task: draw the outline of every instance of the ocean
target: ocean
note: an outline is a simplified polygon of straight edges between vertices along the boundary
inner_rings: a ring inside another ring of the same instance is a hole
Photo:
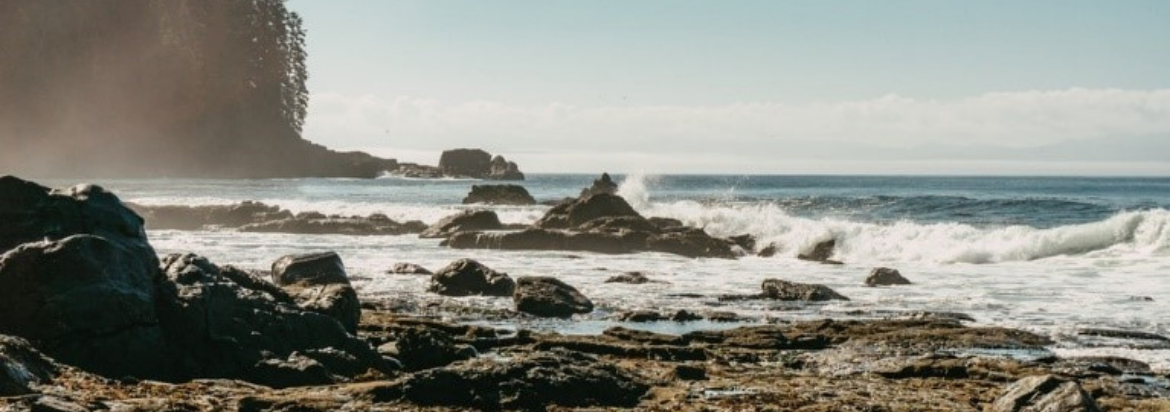
[[[1170,178],[955,177],[614,175],[621,184],[619,193],[644,215],[676,218],[721,237],[750,233],[763,245],[775,243],[781,252],[770,258],[746,256],[736,260],[692,259],[657,253],[610,255],[575,252],[454,250],[438,246],[438,240],[404,236],[373,237],[235,233],[228,231],[149,231],[151,242],[160,253],[197,252],[219,263],[264,270],[280,255],[326,250],[338,251],[364,300],[406,300],[423,305],[450,299],[495,308],[510,308],[509,298],[444,298],[425,293],[427,277],[382,274],[396,262],[414,262],[435,270],[458,258],[471,257],[511,276],[553,275],[577,287],[597,304],[596,313],[571,321],[512,320],[498,326],[560,330],[565,333],[596,333],[616,323],[608,318],[618,311],[638,309],[736,312],[759,323],[800,319],[878,317],[918,311],[959,312],[973,316],[975,324],[1009,326],[1048,334],[1058,342],[1051,349],[1057,355],[1118,355],[1148,362],[1159,370],[1170,370],[1170,351],[1165,341],[1145,344],[1079,335],[1084,328],[1106,328],[1169,335],[1170,320]],[[429,223],[469,207],[460,203],[472,185],[491,183],[472,180],[417,180],[390,177],[379,179],[206,180],[116,180],[99,182],[127,201],[150,205],[204,205],[256,200],[291,210],[353,215],[382,213],[396,220],[419,220]],[[825,284],[852,299],[828,304],[798,304],[763,301],[719,302],[717,295],[756,293],[765,278]],[[521,183],[540,201],[576,196],[596,175],[534,174]],[[861,284],[870,268],[893,267],[915,283],[911,286],[870,288]],[[796,255],[827,239],[838,239],[836,258],[847,264],[834,266],[797,260]],[[493,206],[505,223],[530,223],[542,216],[549,206]],[[739,326],[704,322],[686,324],[664,323],[625,326],[674,333],[700,328]],[[642,285],[606,284],[605,278],[626,271],[641,271],[662,282]],[[46,181],[57,188],[79,182]]]

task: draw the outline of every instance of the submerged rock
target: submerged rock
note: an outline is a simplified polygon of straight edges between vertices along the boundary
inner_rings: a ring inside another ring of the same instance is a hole
[[[877,286],[900,285],[908,285],[912,283],[909,280],[903,277],[898,270],[884,267],[880,267],[872,270],[865,280],[865,285],[872,287]]]
[[[798,259],[802,260],[819,262],[829,264],[841,264],[841,262],[833,260],[831,258],[835,250],[836,244],[836,239],[831,239],[816,244],[811,252],[798,255]]]
[[[692,258],[705,257],[715,258],[734,259],[736,255],[732,248],[732,243],[727,240],[712,237],[700,229],[689,229],[689,230],[665,233],[651,236],[647,239],[647,249],[649,250],[675,254]]]
[[[516,286],[513,298],[517,311],[543,317],[568,318],[575,314],[591,313],[594,307],[592,302],[575,288],[553,277],[519,277],[516,282]]]
[[[504,205],[532,205],[537,204],[535,200],[523,186],[509,184],[507,185],[473,185],[471,191],[462,201],[463,204],[474,204],[479,203],[483,204]]]
[[[400,274],[432,275],[433,273],[429,270],[419,265],[411,263],[400,262],[395,264],[387,273]]]
[[[237,204],[196,206],[166,205],[159,206],[129,205],[137,212],[146,218],[147,226],[153,230],[188,230],[234,229],[243,232],[272,233],[366,235],[397,235],[421,232],[426,226],[419,221],[397,222],[381,214],[373,214],[366,217],[354,216],[330,216],[317,212],[303,212],[295,215],[287,210],[255,201],[245,201]]]
[[[604,283],[616,283],[639,284],[643,284],[651,282],[651,281],[644,273],[635,271],[636,272],[628,272],[610,277]]]
[[[774,243],[769,243],[768,245],[761,249],[757,252],[757,256],[766,258],[775,256],[779,251],[779,246]]]
[[[499,230],[504,228],[497,215],[494,211],[486,210],[468,210],[444,218],[429,227],[419,235],[422,238],[447,238],[457,233],[464,232]]]
[[[1101,412],[1100,408],[1095,401],[1077,382],[1064,379],[1051,375],[1042,375],[1023,378],[1009,385],[1003,394],[985,410],[991,412]]]
[[[497,272],[472,259],[460,259],[437,271],[432,277],[427,291],[447,296],[463,296],[476,295],[505,297],[512,296],[516,286],[515,282],[505,273]]]
[[[765,279],[762,284],[763,294],[761,296],[769,299],[788,301],[817,301],[840,300],[849,300],[849,299],[824,285],[799,283],[786,281],[778,279]]]
[[[262,222],[245,225],[238,229],[242,232],[272,233],[313,234],[331,234],[360,236],[383,235],[398,235],[418,233],[425,229],[426,225],[419,221],[410,221],[402,223],[394,221],[383,215],[377,214],[366,217],[357,217],[327,216],[316,214],[302,214],[292,218]]]

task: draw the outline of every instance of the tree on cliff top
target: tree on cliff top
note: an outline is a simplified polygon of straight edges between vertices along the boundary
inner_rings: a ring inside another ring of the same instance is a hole
[[[0,11],[0,172],[77,176],[114,175],[239,176],[344,175],[345,168],[370,157],[337,154],[299,138],[307,108],[305,35],[300,17],[286,9],[283,0],[129,0],[73,1],[1,0]]]

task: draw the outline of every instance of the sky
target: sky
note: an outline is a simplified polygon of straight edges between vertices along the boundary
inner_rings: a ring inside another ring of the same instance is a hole
[[[442,149],[477,146],[515,161],[529,172],[938,174],[1170,175],[1170,1],[1009,1],[893,0],[889,1],[503,0],[290,0],[287,6],[303,17],[307,31],[310,102],[304,137],[338,149],[357,149],[405,161],[435,164]]]

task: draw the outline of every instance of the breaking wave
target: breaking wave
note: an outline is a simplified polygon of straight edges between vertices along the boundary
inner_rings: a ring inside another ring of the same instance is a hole
[[[751,233],[761,244],[776,243],[781,257],[792,257],[811,250],[817,243],[832,239],[837,241],[836,257],[847,261],[882,262],[990,263],[1034,260],[1058,256],[1074,256],[1090,254],[1131,255],[1170,255],[1170,211],[1164,208],[1105,213],[1103,220],[1043,228],[1021,224],[982,225],[954,222],[926,222],[901,219],[888,222],[866,222],[839,216],[812,217],[795,214],[790,204],[774,202],[700,202],[689,200],[666,202],[651,202],[646,177],[632,174],[621,185],[619,193],[640,212],[648,216],[672,217],[705,229],[714,235],[727,236]],[[1085,204],[1039,200],[1060,207],[1086,208]],[[1021,206],[999,200],[1003,207]],[[919,206],[925,214],[933,211]]]

